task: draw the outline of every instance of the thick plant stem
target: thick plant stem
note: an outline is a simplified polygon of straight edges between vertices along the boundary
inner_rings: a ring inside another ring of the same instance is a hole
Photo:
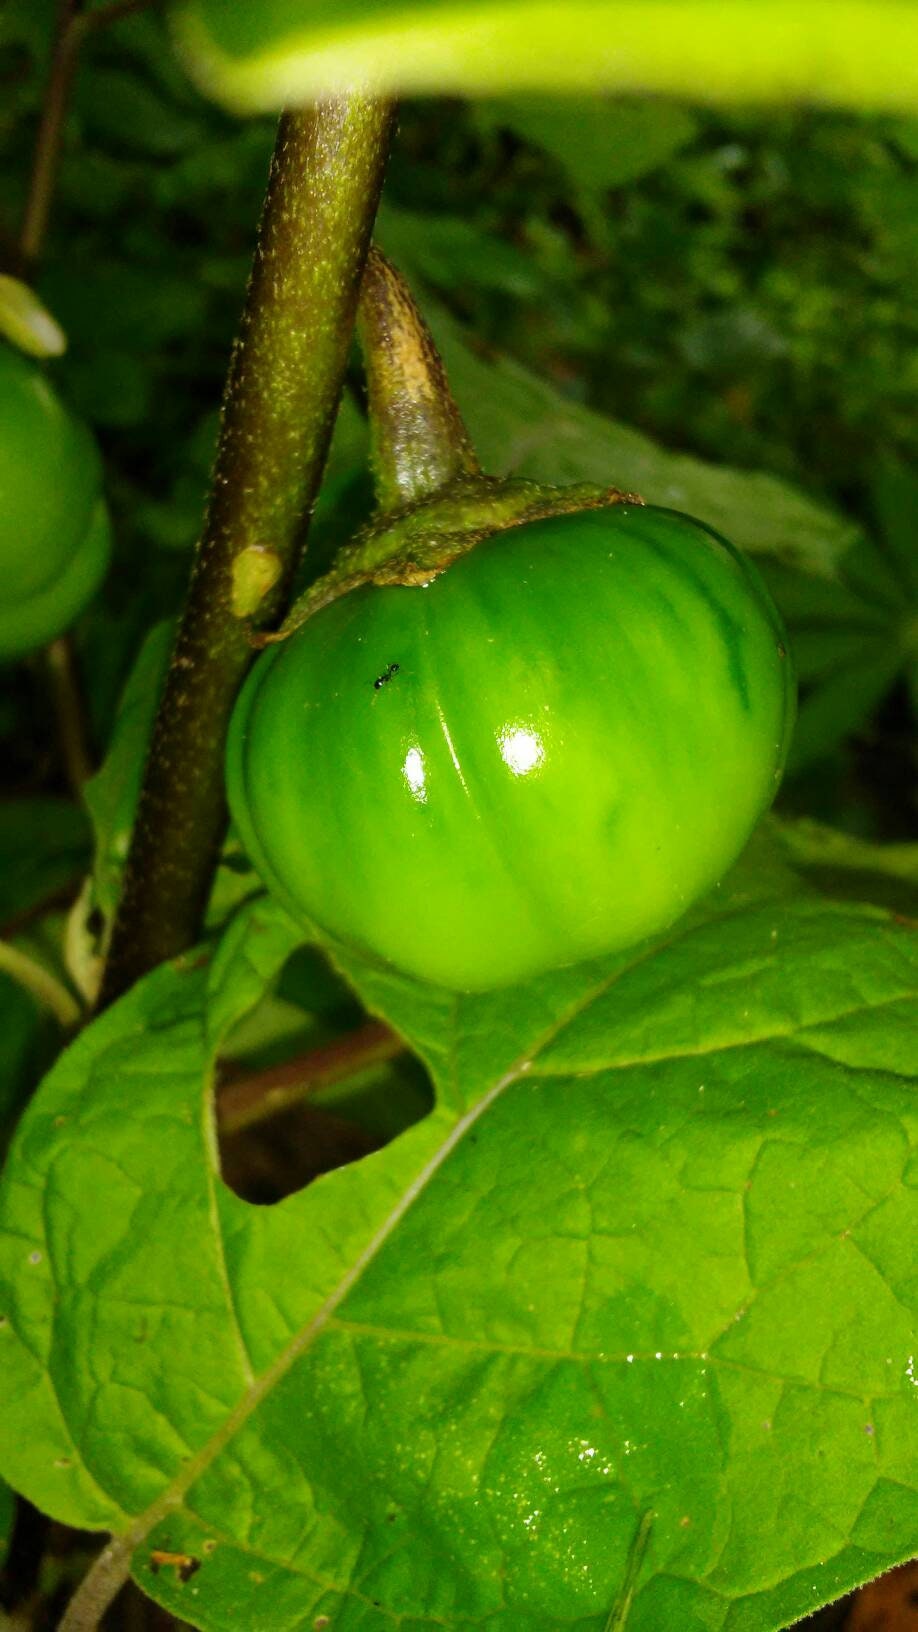
[[[102,1004],[109,1002],[156,964],[187,949],[197,937],[225,824],[223,761],[225,737],[235,697],[253,657],[248,628],[269,626],[282,613],[320,483],[341,390],[356,312],[358,293],[387,157],[393,118],[391,106],[354,94],[281,119],[241,331],[230,363],[211,498],[183,617],[156,722],[102,991]]]
[[[374,245],[365,270],[357,324],[366,368],[373,468],[379,509],[383,514],[395,512],[437,494],[461,478],[480,474],[480,468],[432,337],[401,274]]]

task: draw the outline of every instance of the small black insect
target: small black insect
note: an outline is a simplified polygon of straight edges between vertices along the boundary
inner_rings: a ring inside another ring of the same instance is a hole
[[[374,689],[379,690],[393,678],[393,676],[399,672],[400,666],[396,661],[389,664],[387,669],[374,681]]]

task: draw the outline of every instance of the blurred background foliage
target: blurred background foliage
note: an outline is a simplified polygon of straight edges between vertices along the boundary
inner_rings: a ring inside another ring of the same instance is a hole
[[[918,693],[918,310],[918,119],[844,111],[697,107],[665,101],[523,98],[475,103],[422,101],[404,105],[379,235],[416,284],[451,361],[456,389],[491,466],[639,485],[647,498],[692,508],[756,551],[791,624],[805,692],[801,729],[784,803],[869,837],[903,839],[915,833],[914,699]],[[176,610],[198,529],[212,455],[220,390],[247,273],[273,133],[272,120],[237,121],[198,97],[173,56],[158,18],[132,15],[91,39],[77,78],[52,229],[38,287],[71,342],[55,376],[102,440],[118,537],[116,571],[79,633],[98,744],[107,742],[120,690],[145,631]],[[11,244],[23,198],[54,14],[53,0],[8,0],[0,17],[0,231]],[[316,530],[313,571],[368,505],[359,377],[355,368]],[[54,770],[33,677],[11,675],[0,708],[7,792],[53,791]],[[778,478],[746,480],[672,457],[676,454]]]

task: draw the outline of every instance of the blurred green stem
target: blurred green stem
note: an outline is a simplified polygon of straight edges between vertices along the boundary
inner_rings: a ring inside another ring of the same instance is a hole
[[[248,629],[270,627],[282,616],[321,480],[348,359],[360,286],[394,124],[392,107],[356,94],[285,114],[281,119],[240,335],[231,357],[212,492],[183,617],[156,722],[102,992],[104,1006],[157,964],[186,950],[197,938],[226,822],[223,779],[224,741],[236,695],[254,655]]]
[[[19,237],[19,274],[28,278],[37,262],[44,244],[59,166],[63,132],[75,68],[83,33],[81,22],[82,0],[60,0],[54,42],[33,155],[32,167]]]
[[[7,942],[0,941],[0,971],[11,978],[34,998],[42,1008],[48,1010],[65,1031],[75,1027],[81,1019],[81,1010],[77,1001],[67,987],[36,960]]]
[[[87,739],[87,725],[74,645],[71,635],[66,634],[54,640],[45,650],[44,655],[50,693],[58,728],[61,752],[69,784],[75,795],[80,799],[84,784],[92,774],[93,766]]]

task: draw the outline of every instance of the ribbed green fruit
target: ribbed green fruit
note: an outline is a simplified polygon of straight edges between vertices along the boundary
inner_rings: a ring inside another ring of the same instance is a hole
[[[62,403],[40,367],[0,341],[0,658],[13,658],[49,642],[68,627],[96,592],[108,564],[111,540],[107,512],[101,494],[101,461],[91,433]]]
[[[239,832],[265,882],[294,912],[404,971],[458,990],[484,990],[636,943],[672,923],[729,868],[775,794],[785,759],[794,708],[794,680],[781,621],[755,570],[723,540],[695,520],[661,509],[621,506],[533,523],[479,544],[425,588],[364,588],[341,598],[259,659],[240,697],[230,731],[228,793]]]

